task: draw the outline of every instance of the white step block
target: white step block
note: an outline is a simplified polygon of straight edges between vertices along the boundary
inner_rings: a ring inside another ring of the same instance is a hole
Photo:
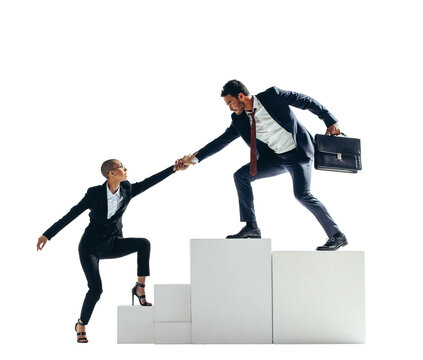
[[[166,323],[154,322],[154,344],[191,344],[191,322],[170,322]]]
[[[364,252],[350,252],[346,251],[326,252],[297,252],[272,252],[273,280],[273,333],[274,343],[284,344],[347,343],[365,343],[365,293],[364,270]]]
[[[253,343],[259,344],[272,342],[271,251],[271,239],[191,239],[191,276],[192,342],[196,344]]]
[[[154,288],[154,297],[155,301],[154,308],[154,322],[191,322],[190,310],[190,296],[191,288],[189,284],[157,284]]]
[[[153,306],[142,306],[139,305],[135,306],[118,306],[117,311],[117,344],[130,344],[149,343],[153,343],[154,339],[154,317]]]

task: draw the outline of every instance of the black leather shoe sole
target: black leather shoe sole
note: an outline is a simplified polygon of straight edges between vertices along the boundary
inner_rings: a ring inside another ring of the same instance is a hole
[[[340,248],[341,247],[346,246],[348,243],[346,239],[343,240],[335,243],[329,246],[325,246],[325,245],[317,247],[316,250],[321,251],[334,251]]]
[[[260,229],[250,229],[246,227],[245,227],[238,233],[233,235],[229,235],[225,238],[228,239],[235,239],[252,238],[256,238],[261,239],[261,233]]]
[[[228,239],[261,239],[261,236],[259,235],[243,236],[233,235],[229,235],[225,238]]]

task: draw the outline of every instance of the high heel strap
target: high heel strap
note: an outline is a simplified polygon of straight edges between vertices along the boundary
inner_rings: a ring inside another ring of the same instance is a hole
[[[78,318],[78,322],[75,324],[75,328],[76,334],[78,336],[86,336],[86,332],[77,332],[77,327],[78,325],[83,326],[87,325],[85,324],[79,319]],[[78,338],[77,338],[77,342],[80,343],[87,343],[88,341],[87,337],[80,337]]]
[[[75,325],[75,331],[77,331],[76,328],[77,330],[77,325],[83,326],[87,325],[85,324],[79,319],[78,320],[78,321]]]
[[[141,284],[137,282],[136,281],[136,286],[138,286],[144,288],[145,288],[145,284]]]

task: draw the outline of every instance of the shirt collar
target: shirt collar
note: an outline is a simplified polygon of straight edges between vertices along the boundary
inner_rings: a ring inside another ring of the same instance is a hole
[[[253,95],[253,110],[251,111],[246,111],[246,112],[249,116],[254,110],[258,110],[261,106],[261,104],[259,100],[258,100],[256,96]]]
[[[109,188],[107,182],[106,184],[107,194],[107,198],[108,200],[113,198],[114,197],[118,197],[119,199],[120,195],[120,185],[117,191],[116,191],[113,195]]]

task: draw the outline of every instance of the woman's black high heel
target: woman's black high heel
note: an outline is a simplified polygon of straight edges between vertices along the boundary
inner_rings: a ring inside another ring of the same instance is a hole
[[[149,303],[146,301],[146,299],[145,295],[141,295],[139,296],[136,292],[136,290],[138,286],[143,288],[146,286],[143,284],[139,284],[141,283],[136,282],[136,284],[134,288],[132,288],[132,306],[134,306],[134,296],[136,296],[139,300],[139,302],[141,306],[149,306],[153,305]],[[142,304],[141,299],[145,299],[145,302],[143,303]]]
[[[78,324],[82,326],[86,325],[79,319],[78,318],[78,322],[75,325],[75,330],[77,333],[77,342],[80,343],[87,343],[88,341],[89,340],[85,337],[82,337],[78,338],[78,336],[82,335],[86,335],[86,332],[77,332],[77,326]]]

